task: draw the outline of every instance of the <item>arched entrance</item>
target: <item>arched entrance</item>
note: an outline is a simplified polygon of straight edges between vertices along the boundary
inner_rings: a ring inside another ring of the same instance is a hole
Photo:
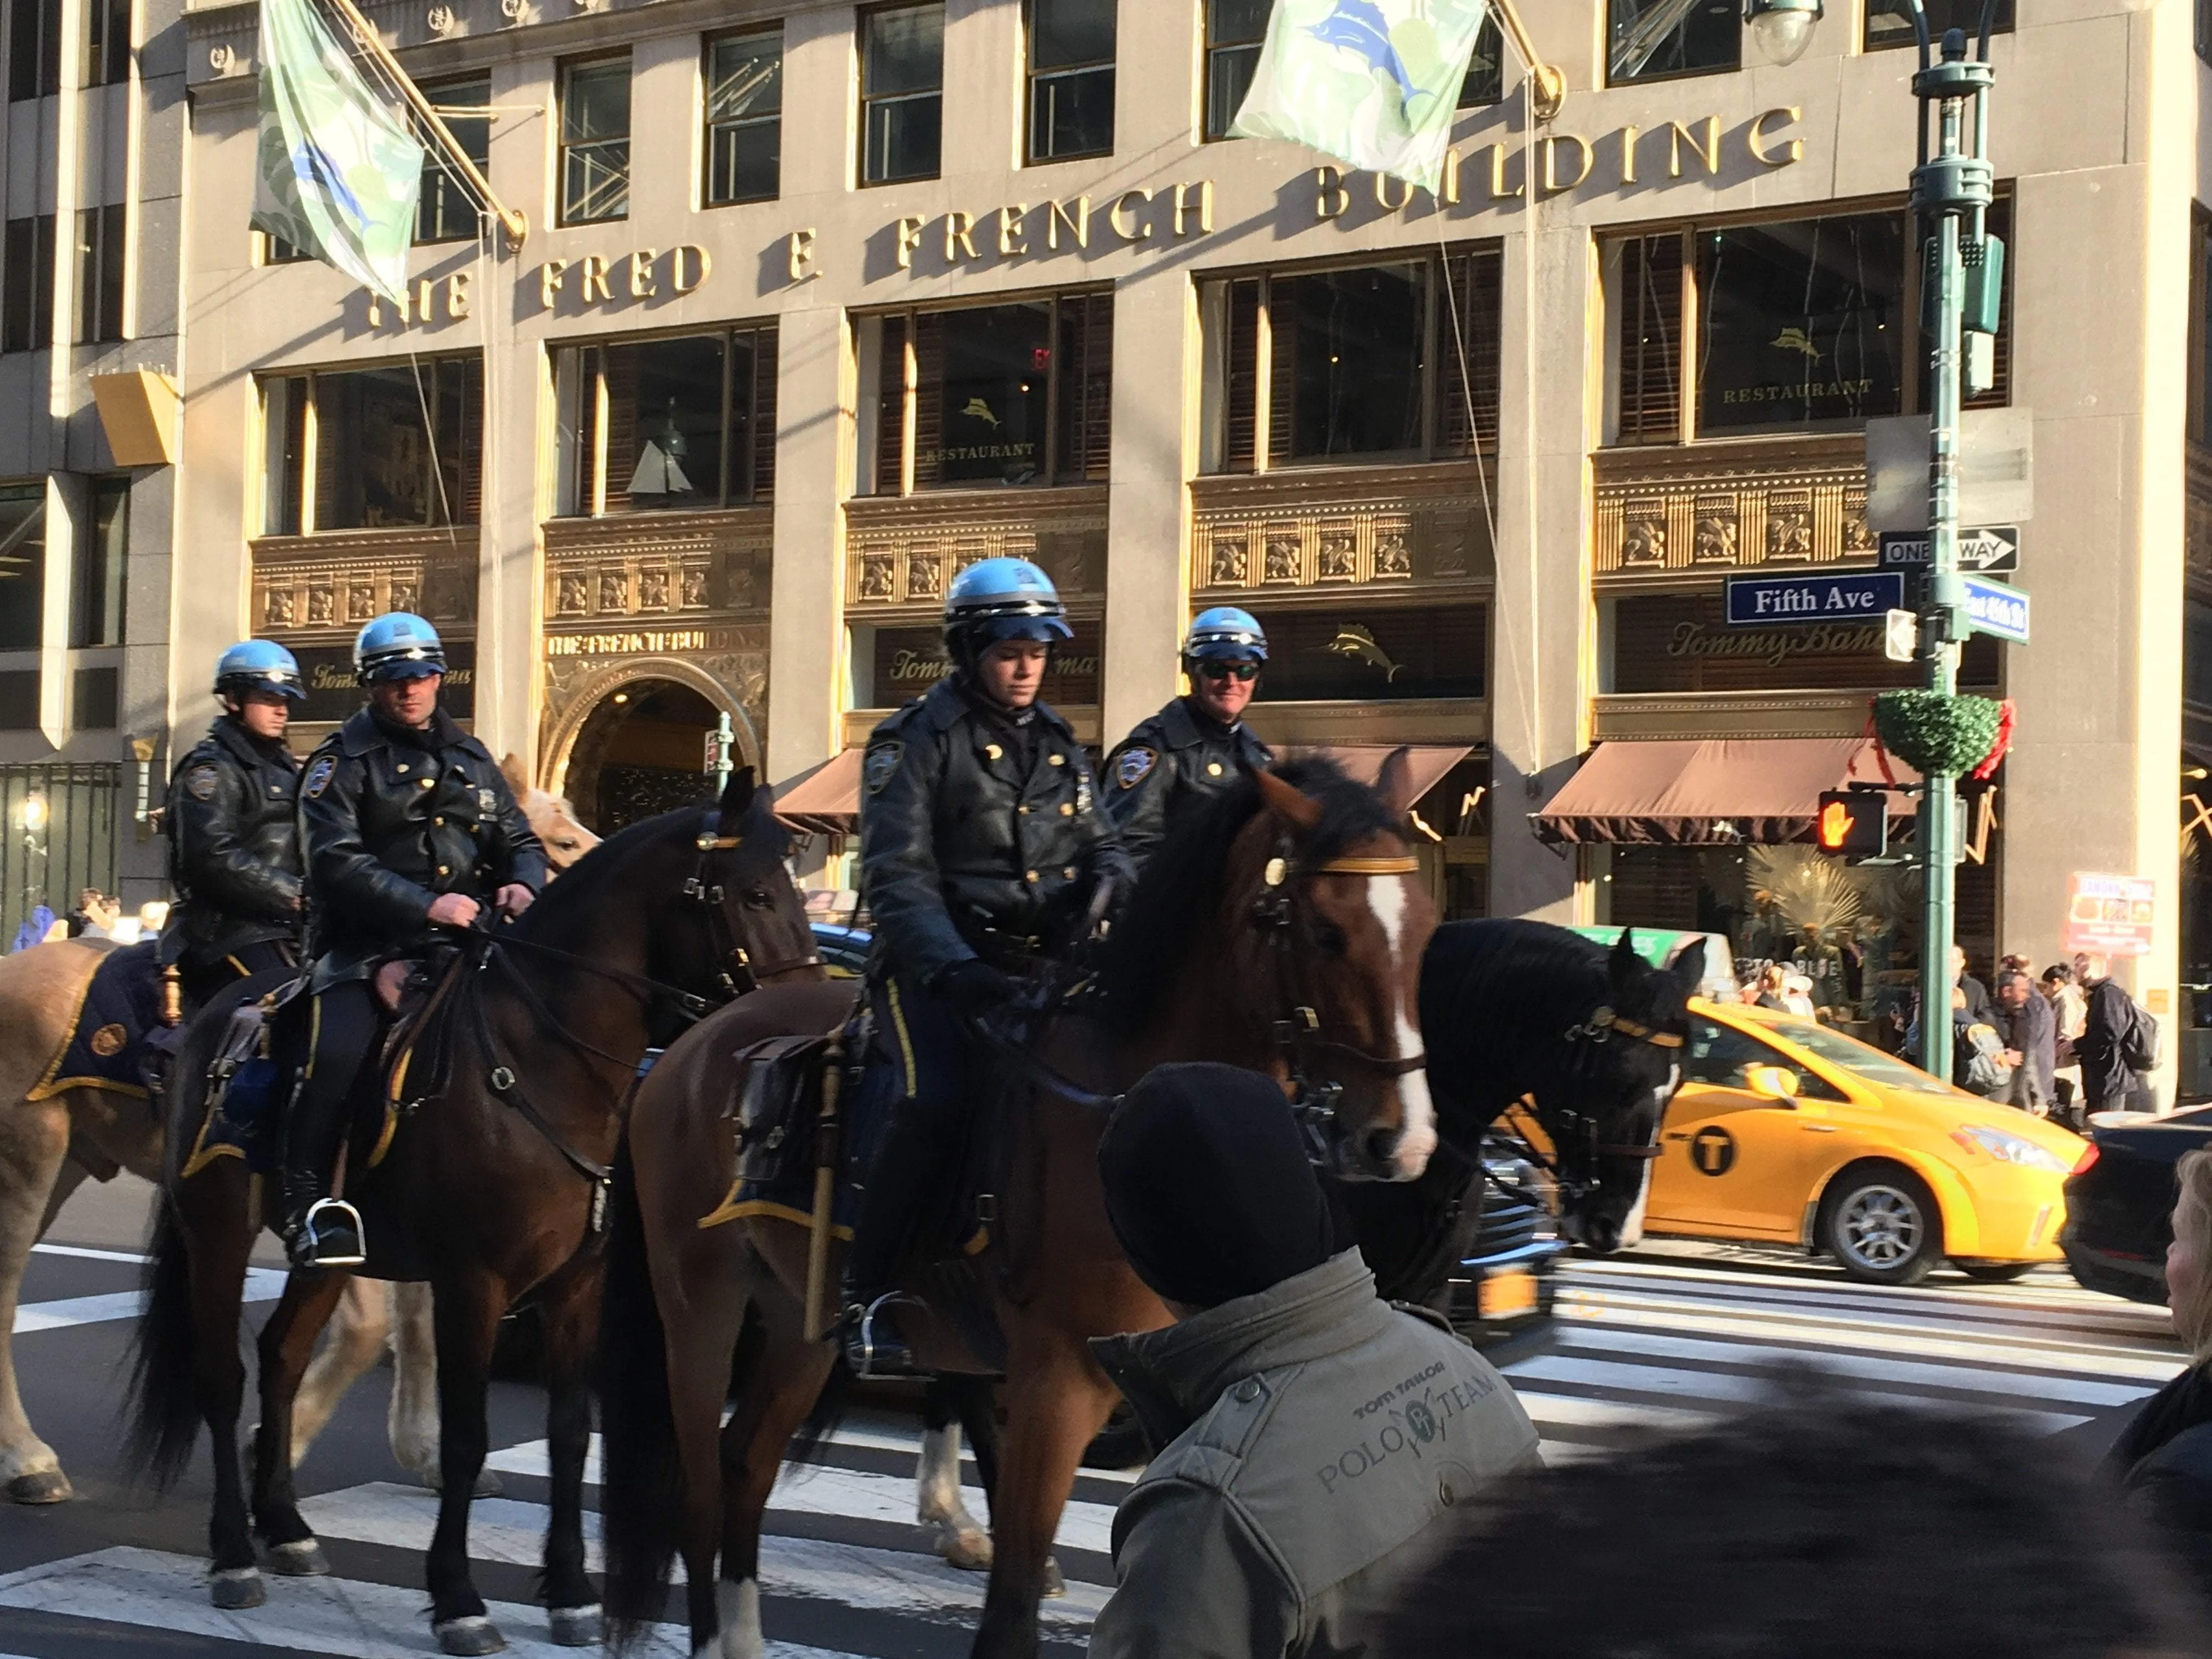
[[[713,787],[707,773],[708,741],[721,711],[697,689],[672,679],[645,678],[628,681],[605,696],[586,715],[576,734],[566,769],[563,789],[583,823],[605,837],[630,823],[704,799]]]

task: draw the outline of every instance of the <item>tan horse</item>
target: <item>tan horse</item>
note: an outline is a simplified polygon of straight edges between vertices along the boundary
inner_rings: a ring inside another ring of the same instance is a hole
[[[109,1089],[42,1090],[100,957],[115,946],[106,941],[72,940],[45,944],[0,959],[0,1485],[16,1504],[56,1504],[74,1495],[56,1455],[29,1425],[19,1395],[10,1337],[27,1256],[64,1203],[87,1177],[106,1181],[124,1170],[156,1182],[161,1171],[162,1139],[159,1121],[143,1098]],[[419,1474],[436,1469],[434,1372],[428,1365],[428,1306],[426,1293],[402,1304],[397,1341],[401,1364],[391,1419],[392,1446],[402,1465]],[[318,1413],[295,1441],[299,1452],[326,1420],[341,1394],[380,1356],[391,1321],[382,1285],[356,1281],[319,1363]],[[578,823],[567,801],[527,786],[524,778],[516,792],[556,870],[574,863],[599,839]],[[511,755],[501,768],[514,783],[522,769]]]

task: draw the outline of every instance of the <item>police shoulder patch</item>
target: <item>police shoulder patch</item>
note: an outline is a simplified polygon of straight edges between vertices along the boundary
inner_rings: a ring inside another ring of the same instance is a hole
[[[184,787],[195,799],[204,802],[212,799],[219,781],[216,769],[213,764],[203,763],[191,768],[184,778]]]
[[[302,786],[303,794],[308,798],[319,798],[325,792],[335,772],[336,757],[326,755],[316,759],[309,769]]]
[[[902,757],[903,744],[895,741],[875,744],[866,752],[863,768],[866,789],[871,796],[879,793],[896,772]]]
[[[1156,767],[1158,758],[1157,750],[1148,747],[1133,746],[1122,751],[1116,763],[1115,775],[1118,787],[1124,791],[1133,788],[1144,781]]]

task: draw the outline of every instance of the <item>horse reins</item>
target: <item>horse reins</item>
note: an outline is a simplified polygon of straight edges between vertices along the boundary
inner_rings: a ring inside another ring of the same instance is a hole
[[[1636,1022],[1602,1003],[1583,1019],[1567,1028],[1561,1036],[1571,1047],[1571,1072],[1595,1048],[1616,1036],[1668,1051],[1681,1048],[1685,1036]],[[1601,1142],[1596,1139],[1596,1122],[1590,1114],[1571,1107],[1556,1110],[1563,1128],[1585,1137],[1577,1148],[1589,1160],[1607,1158],[1648,1161],[1660,1158],[1663,1151],[1656,1142],[1640,1146]],[[1569,1176],[1565,1169],[1561,1137],[1555,1137],[1552,1157],[1547,1158],[1523,1138],[1521,1143],[1531,1159],[1564,1188],[1586,1192],[1596,1186],[1596,1180]],[[1541,1113],[1532,1090],[1513,1103],[1523,1105],[1541,1121]]]

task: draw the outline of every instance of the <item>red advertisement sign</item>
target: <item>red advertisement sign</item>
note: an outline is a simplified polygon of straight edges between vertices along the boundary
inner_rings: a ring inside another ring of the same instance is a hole
[[[2152,878],[2075,872],[2069,878],[2064,948],[2069,951],[2087,951],[2117,957],[2148,955],[2151,950],[2155,908],[2155,883]]]

